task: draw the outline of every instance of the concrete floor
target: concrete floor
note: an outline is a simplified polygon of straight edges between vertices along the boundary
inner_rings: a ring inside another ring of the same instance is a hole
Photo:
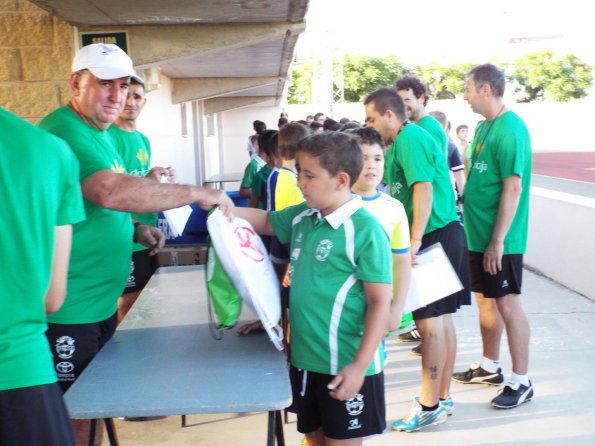
[[[595,406],[592,402],[595,395],[595,303],[552,282],[548,279],[526,271],[523,300],[532,328],[530,375],[536,392],[533,401],[511,410],[495,410],[488,404],[498,390],[491,386],[452,384],[451,393],[456,404],[455,413],[445,424],[415,433],[400,433],[387,430],[384,434],[366,439],[365,445],[427,445],[438,444],[448,446],[495,445],[584,446],[595,445]],[[180,428],[180,416],[144,422],[116,421],[116,429],[122,446],[184,445],[237,446],[266,445],[267,414],[239,414],[189,415],[186,428]],[[414,344],[398,344],[393,340],[388,343],[390,362],[385,371],[386,377],[387,425],[408,412],[412,399],[419,392],[420,359],[408,353]],[[479,360],[481,356],[481,343],[478,326],[476,305],[460,310],[455,317],[458,340],[457,370],[466,369],[471,362]],[[299,446],[303,436],[296,431],[295,416],[290,414],[289,424],[284,425],[286,445]],[[506,376],[510,374],[510,360],[504,339],[501,359]],[[109,444],[105,437],[103,445]]]

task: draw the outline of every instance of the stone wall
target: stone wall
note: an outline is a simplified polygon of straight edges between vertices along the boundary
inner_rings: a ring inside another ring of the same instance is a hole
[[[48,113],[66,102],[70,96],[67,80],[73,55],[73,35],[72,26],[25,0],[0,0],[0,106],[31,122],[36,123]]]

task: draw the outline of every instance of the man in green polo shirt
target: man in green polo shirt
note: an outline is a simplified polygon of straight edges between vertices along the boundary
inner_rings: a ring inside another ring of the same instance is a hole
[[[0,189],[2,193],[2,205],[0,209],[0,316],[0,445],[34,446],[38,445],[61,446],[75,445],[72,429],[56,378],[52,357],[45,333],[47,326],[46,313],[53,313],[59,309],[64,299],[72,233],[71,225],[84,220],[85,216],[78,178],[78,162],[64,141],[50,135],[0,108]]]
[[[422,387],[419,399],[415,399],[412,409],[407,417],[393,423],[392,429],[403,431],[416,431],[431,425],[445,422],[447,413],[452,413],[453,405],[450,395],[450,381],[456,355],[456,336],[451,315],[463,305],[470,305],[470,295],[468,285],[468,257],[464,231],[456,212],[455,199],[445,158],[441,147],[423,128],[407,121],[405,103],[395,89],[383,88],[370,94],[364,102],[368,126],[374,127],[391,146],[386,154],[384,183],[388,185],[390,194],[402,203],[409,219],[412,261],[418,251],[439,242],[442,246],[464,286],[462,290],[414,311],[413,316],[422,341]]]
[[[224,192],[187,185],[167,184],[126,174],[126,169],[112,137],[107,130],[123,110],[128,91],[130,78],[136,76],[131,59],[115,44],[93,44],[81,48],[74,57],[69,83],[72,94],[69,103],[46,116],[40,123],[40,127],[64,139],[79,161],[81,186],[87,220],[74,226],[66,299],[61,309],[50,316],[47,335],[58,372],[58,379],[63,391],[67,390],[113,333],[116,326],[117,301],[129,275],[133,239],[152,249],[150,253],[156,253],[164,244],[163,234],[157,228],[133,222],[129,213],[155,212],[193,203],[209,208],[217,204],[228,215],[234,204]],[[76,420],[74,432],[85,438],[89,423]]]
[[[505,76],[499,68],[491,64],[482,64],[468,72],[464,98],[475,112],[486,118],[478,124],[471,148],[471,162],[465,192],[464,217],[469,250],[472,287],[478,304],[483,347],[483,358],[480,364],[473,364],[469,370],[454,374],[453,379],[459,382],[497,385],[504,382],[499,360],[501,337],[505,326],[512,360],[512,375],[510,381],[490,403],[497,408],[512,408],[531,400],[534,393],[528,373],[530,326],[520,300],[523,268],[523,257],[527,242],[532,153],[529,132],[524,122],[503,103]]]

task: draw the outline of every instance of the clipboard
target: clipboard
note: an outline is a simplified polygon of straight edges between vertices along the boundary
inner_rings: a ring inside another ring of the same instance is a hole
[[[458,276],[440,243],[436,243],[419,252],[416,257],[418,264],[411,269],[411,276],[407,299],[403,312],[405,313],[413,311],[462,290],[463,286]]]

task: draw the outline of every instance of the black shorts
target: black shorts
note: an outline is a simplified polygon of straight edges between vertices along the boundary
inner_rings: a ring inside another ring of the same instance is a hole
[[[149,254],[149,249],[145,250],[136,251],[132,253],[131,267],[131,271],[123,293],[124,294],[139,291],[143,289],[157,268],[157,255],[151,256]]]
[[[60,386],[65,393],[102,347],[114,334],[117,324],[117,312],[109,318],[96,323],[82,324],[58,324],[48,323],[48,329],[46,333],[53,356],[54,364]]]
[[[422,244],[420,249],[422,250],[436,243],[440,242],[463,286],[462,290],[449,296],[443,298],[426,306],[413,311],[413,320],[427,319],[447,314],[455,313],[462,305],[471,305],[468,252],[465,233],[461,222],[456,221],[450,223],[444,227],[424,235],[422,239]]]
[[[382,433],[386,427],[384,376],[382,372],[372,376],[367,376],[361,389],[356,397],[346,401],[339,401],[330,397],[327,385],[335,376],[300,370],[291,365],[290,370],[290,378],[292,387],[293,403],[297,412],[297,427],[298,431],[305,434],[313,432],[321,428],[325,436],[332,439],[343,439],[358,438]]]
[[[72,427],[62,396],[61,390],[57,383],[0,391],[0,445],[7,446],[74,446],[75,444]]]
[[[492,275],[486,272],[483,267],[483,253],[469,251],[469,256],[471,279],[471,288],[473,292],[481,293],[488,298],[497,298],[512,294],[521,295],[523,264],[523,254],[515,254],[503,255],[502,260],[502,270],[495,275]]]
[[[276,236],[272,236],[270,244],[270,248],[269,252],[271,261],[278,264],[290,264],[290,257],[289,253],[290,245],[289,243],[285,244],[281,243]]]

